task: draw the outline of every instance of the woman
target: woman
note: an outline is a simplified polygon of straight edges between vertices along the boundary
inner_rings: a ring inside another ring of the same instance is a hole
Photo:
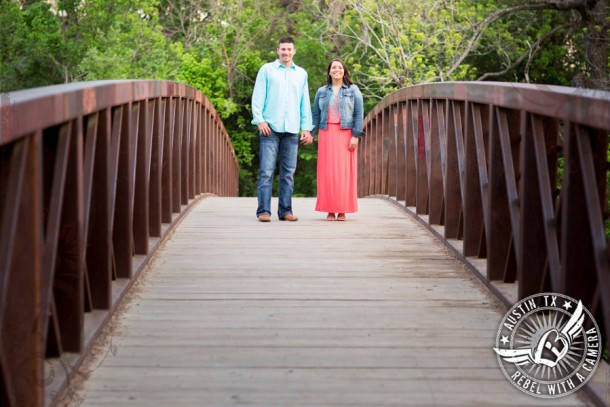
[[[316,211],[327,212],[327,220],[345,221],[345,213],[357,212],[357,148],[359,139],[365,135],[362,131],[363,119],[363,99],[359,88],[352,82],[347,67],[341,59],[333,59],[327,67],[327,85],[318,89],[315,97],[312,115],[314,131],[318,131],[317,195]]]

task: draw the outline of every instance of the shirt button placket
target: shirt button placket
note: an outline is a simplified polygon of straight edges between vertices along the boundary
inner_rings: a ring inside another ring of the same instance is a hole
[[[285,91],[284,96],[284,128],[286,132],[288,130],[289,112],[290,89],[289,84],[289,74],[290,68],[289,68],[285,70],[285,76],[284,74],[285,79],[284,84]]]

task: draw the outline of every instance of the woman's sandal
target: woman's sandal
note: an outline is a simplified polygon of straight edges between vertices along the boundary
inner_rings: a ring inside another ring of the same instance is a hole
[[[336,219],[338,221],[345,221],[346,219],[346,217],[344,213],[339,213]]]
[[[328,213],[327,217],[326,218],[327,221],[334,221],[335,219],[335,214],[333,213]]]

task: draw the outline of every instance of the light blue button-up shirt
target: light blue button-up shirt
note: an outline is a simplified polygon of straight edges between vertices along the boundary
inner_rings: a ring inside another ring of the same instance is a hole
[[[305,70],[293,64],[288,69],[277,60],[261,67],[258,73],[252,97],[252,109],[253,117],[252,124],[257,125],[266,121],[274,131],[281,133],[285,132],[298,134],[300,130],[313,130],[308,85],[308,76]]]

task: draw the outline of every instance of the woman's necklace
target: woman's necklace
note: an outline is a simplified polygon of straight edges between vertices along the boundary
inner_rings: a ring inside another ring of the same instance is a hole
[[[338,103],[338,98],[342,83],[337,85],[333,83],[332,90],[333,93],[331,101],[331,108],[333,112],[335,115],[339,114]]]
[[[333,92],[331,98],[331,107],[333,114],[337,115],[339,113],[338,110],[338,100],[339,90],[338,88],[335,92],[335,88],[333,86]]]

